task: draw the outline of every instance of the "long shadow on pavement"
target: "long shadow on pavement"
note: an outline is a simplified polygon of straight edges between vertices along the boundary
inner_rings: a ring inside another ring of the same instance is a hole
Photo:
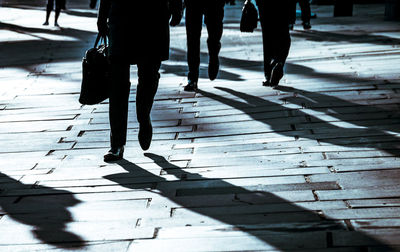
[[[219,222],[233,226],[231,231],[241,231],[251,235],[271,246],[282,251],[292,250],[297,248],[310,249],[342,248],[354,246],[364,250],[370,246],[378,247],[383,251],[389,251],[390,247],[361,232],[355,231],[349,231],[341,221],[329,220],[310,210],[301,207],[285,200],[269,192],[273,190],[277,185],[265,185],[264,190],[256,191],[248,190],[242,187],[236,186],[221,179],[209,179],[196,173],[192,173],[167,161],[164,157],[150,153],[144,154],[154,161],[167,174],[177,177],[180,181],[168,181],[160,176],[154,174],[127,160],[123,160],[117,163],[128,172],[105,176],[105,178],[115,182],[124,187],[132,189],[145,189],[143,183],[153,183],[157,193],[191,211],[213,219]],[[191,190],[194,195],[190,196],[177,195],[177,190],[183,185],[193,184]],[[228,197],[232,195],[230,204],[225,201],[210,201],[211,197],[220,195]],[[200,222],[195,217],[186,218],[188,226]],[[207,220],[201,219],[206,223],[202,225],[207,225]]]
[[[0,58],[1,60],[0,67],[7,67],[14,66],[25,69],[30,65],[37,64],[47,63],[54,60],[77,59],[81,59],[88,48],[93,45],[96,33],[87,31],[70,28],[65,28],[58,30],[53,30],[41,28],[34,28],[21,26],[0,22],[0,30],[8,30],[31,37],[31,39],[16,41],[12,41],[0,42],[0,46],[3,53]],[[54,35],[59,37],[49,39],[47,35]]]
[[[378,84],[380,89],[385,89],[385,84],[389,82],[386,80],[378,80],[373,77],[361,77],[351,73],[356,71],[349,69],[349,73],[329,73],[318,71],[306,66],[292,62],[287,62],[285,65],[286,70],[284,71],[288,74],[294,74],[326,80],[337,85],[338,91],[343,85],[343,83],[365,83],[372,86],[371,82]],[[221,75],[217,76],[219,80],[243,81],[247,79],[236,73],[229,72],[226,68],[244,70],[254,72],[259,72],[261,77],[263,74],[263,61],[239,59],[240,58],[232,58],[220,56],[220,62],[221,66],[220,69]],[[178,48],[171,48],[172,52],[170,56],[171,60],[182,62],[185,65],[181,66],[177,65],[173,66],[164,63],[161,67],[164,71],[164,73],[171,73],[183,77],[187,76],[186,57],[186,51]],[[201,64],[208,64],[208,54],[204,52],[200,52]],[[200,67],[200,73],[202,78],[208,78],[207,69]]]
[[[0,208],[5,214],[13,220],[32,227],[32,232],[35,237],[45,243],[64,249],[78,249],[85,246],[85,242],[77,235],[66,230],[68,223],[73,221],[71,214],[67,209],[80,203],[70,192],[47,187],[28,184],[24,184],[0,172]],[[10,245],[18,244],[18,237],[14,237],[15,240],[10,240]],[[64,197],[59,197],[61,195]]]
[[[290,110],[287,108],[281,107],[277,104],[266,100],[262,98],[237,91],[228,88],[216,87],[219,89],[244,100],[244,102],[228,98],[202,90],[197,90],[200,94],[242,111],[247,114],[253,119],[270,126],[273,131],[283,135],[293,136],[294,133],[298,132],[298,137],[311,139],[336,145],[341,145],[347,147],[366,147],[378,149],[387,152],[394,156],[400,156],[400,147],[398,144],[399,138],[385,132],[385,127],[389,130],[396,130],[399,120],[398,116],[392,120],[392,127],[387,126],[382,126],[379,121],[364,119],[366,120],[357,120],[356,115],[354,120],[350,117],[345,117],[342,113],[332,114],[333,117],[337,117],[341,121],[357,124],[363,128],[348,128],[336,126],[332,123],[324,121],[314,116],[305,113],[300,110],[295,110],[296,115],[292,117],[279,118],[276,120],[266,117],[265,113],[249,113],[246,108],[253,107],[274,107],[278,106],[277,111]],[[295,117],[307,118],[306,125],[315,130],[322,130],[327,133],[323,134],[301,133],[304,131],[291,131],[283,130],[282,119],[286,119],[285,125],[291,124],[291,119],[295,119]],[[344,105],[343,100],[331,98],[330,100],[325,96],[314,93],[310,99],[318,101],[322,103],[325,101],[328,107],[330,101],[334,104],[336,103]],[[382,113],[387,112],[377,108],[365,106],[364,111],[369,112],[378,112]],[[373,139],[373,136],[379,136],[386,139],[388,143],[384,144],[380,140]],[[298,99],[299,103],[309,103],[310,101],[306,99],[302,100]],[[308,92],[297,90],[301,94],[306,94]],[[343,140],[340,136],[351,138]],[[282,91],[288,88],[279,87]],[[352,102],[346,102],[348,106]],[[356,103],[352,106],[359,106]]]

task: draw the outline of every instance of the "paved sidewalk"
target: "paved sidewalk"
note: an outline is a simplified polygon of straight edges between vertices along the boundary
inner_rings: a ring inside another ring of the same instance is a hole
[[[252,34],[242,34],[237,30],[241,6],[227,6],[219,78],[212,82],[208,80],[206,37],[202,38],[202,55],[200,89],[197,93],[183,92],[187,69],[185,60],[186,38],[184,26],[172,28],[171,59],[162,65],[160,86],[152,115],[155,129],[154,140],[149,151],[143,153],[137,141],[138,126],[135,114],[135,84],[131,91],[128,143],[124,160],[117,164],[105,164],[102,159],[109,146],[108,102],[93,106],[82,106],[78,103],[81,75],[81,59],[85,50],[92,45],[96,32],[95,12],[77,8],[61,14],[59,22],[63,29],[43,26],[44,8],[24,6],[14,5],[0,8],[0,251],[65,251],[310,251],[377,251],[400,250],[400,185],[400,22],[383,22],[384,5],[355,5],[355,17],[332,18],[332,6],[313,6],[318,18],[313,21],[313,30],[304,32],[299,24],[292,33],[292,46],[284,78],[277,89],[260,86],[263,79],[261,29]],[[132,83],[137,82],[136,67],[132,67]]]

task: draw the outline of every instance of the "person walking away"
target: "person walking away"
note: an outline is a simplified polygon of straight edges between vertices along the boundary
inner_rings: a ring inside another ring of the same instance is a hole
[[[265,82],[263,80],[263,86],[277,86],[284,73],[284,66],[289,52],[291,41],[289,31],[289,12],[287,7],[290,0],[279,0],[274,1],[270,0],[255,0],[259,10],[260,21],[262,30],[264,65]]]
[[[200,58],[200,42],[203,20],[206,25],[208,33],[208,37],[207,41],[209,56],[208,75],[210,80],[216,80],[219,70],[219,60],[218,56],[221,48],[221,40],[223,32],[223,27],[224,9],[225,3],[232,3],[232,0],[185,0],[186,12],[186,22],[187,44],[187,58],[189,71],[188,74],[188,83],[184,88],[185,91],[195,91],[198,85]]]
[[[150,116],[151,109],[158,86],[160,76],[159,71],[161,62],[169,58],[169,25],[174,26],[178,25],[182,17],[182,0],[132,1],[108,0],[101,0],[100,4],[97,24],[100,35],[109,35],[109,57],[111,68],[111,78],[109,104],[109,118],[111,130],[110,142],[112,147],[104,156],[104,161],[108,162],[122,159],[127,136],[128,109],[130,88],[130,65],[136,64],[138,69],[138,83],[136,93],[136,113],[139,124],[138,140],[142,149],[146,150],[150,147],[153,131]],[[172,18],[169,24],[171,14]]]
[[[296,21],[296,10],[297,2],[299,3],[301,11],[301,16],[303,28],[304,30],[308,30],[311,29],[310,18],[311,20],[311,11],[310,4],[309,0],[289,0],[289,5],[290,11],[289,16],[289,26],[290,30],[294,30],[294,25]]]
[[[66,8],[66,0],[48,0],[48,2],[46,8],[46,19],[44,23],[42,24],[46,26],[49,25],[49,20],[51,12],[54,8],[54,2],[55,4],[55,17],[54,26],[59,27],[58,20],[61,10],[65,10]]]

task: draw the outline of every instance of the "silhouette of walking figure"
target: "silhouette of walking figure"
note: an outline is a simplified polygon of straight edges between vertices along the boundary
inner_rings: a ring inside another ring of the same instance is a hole
[[[277,86],[284,73],[284,65],[289,52],[291,41],[289,31],[289,10],[288,8],[289,0],[256,0],[259,11],[263,39],[264,61],[264,66],[265,80],[263,83],[264,86]]]
[[[290,30],[293,30],[295,22],[296,22],[296,10],[297,2],[299,3],[301,10],[301,14],[302,24],[304,29],[307,30],[311,29],[310,18],[311,20],[311,11],[310,4],[309,0],[290,0],[290,1],[289,26]]]
[[[216,79],[219,71],[219,61],[218,57],[221,47],[221,39],[223,31],[223,27],[224,7],[225,3],[232,3],[232,0],[185,0],[186,12],[187,51],[187,58],[189,70],[188,77],[188,83],[184,88],[185,91],[196,91],[199,76],[200,56],[200,42],[203,20],[203,15],[208,33],[208,38],[207,40],[209,55],[208,75],[210,80]]]
[[[66,0],[48,0],[46,11],[46,19],[43,25],[49,25],[49,20],[51,12],[54,8],[54,2],[55,4],[55,17],[54,26],[55,26],[59,27],[58,20],[60,13],[62,9],[66,10]]]
[[[160,77],[159,70],[161,62],[169,58],[169,20],[172,15],[170,26],[178,25],[182,17],[182,0],[135,1],[100,0],[100,4],[97,24],[100,35],[108,35],[110,40],[109,53],[109,58],[111,65],[111,72],[112,82],[110,86],[109,109],[109,117],[111,129],[111,149],[104,157],[104,161],[114,161],[122,159],[127,132],[128,107],[130,87],[130,64],[136,64],[138,68],[138,84],[136,94],[136,104],[137,118],[140,125],[138,137],[141,148],[146,151],[150,146],[152,135],[152,126],[150,118],[150,114]]]

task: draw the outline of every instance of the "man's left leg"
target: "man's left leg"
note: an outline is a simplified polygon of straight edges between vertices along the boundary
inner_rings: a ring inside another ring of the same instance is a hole
[[[221,48],[221,40],[223,32],[223,27],[224,9],[225,1],[221,0],[207,0],[206,2],[205,19],[205,23],[207,27],[208,33],[208,37],[207,41],[209,54],[209,64],[208,69],[209,79],[212,80],[216,79],[219,69],[219,60],[218,56]]]
[[[143,150],[147,150],[150,146],[152,138],[152,127],[150,115],[151,110],[158,87],[159,80],[160,76],[159,71],[161,63],[160,61],[156,62],[145,62],[137,64],[138,68],[138,82],[136,98],[136,105],[137,119],[140,125],[138,137],[140,145]]]

